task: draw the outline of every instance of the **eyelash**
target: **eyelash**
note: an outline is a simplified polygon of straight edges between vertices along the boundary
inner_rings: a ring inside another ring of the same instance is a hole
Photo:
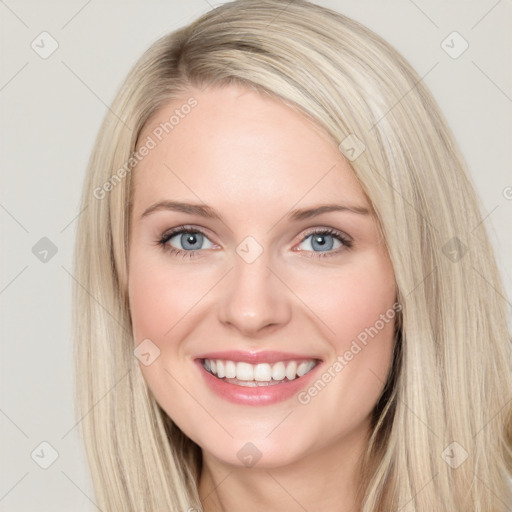
[[[197,228],[190,228],[186,226],[182,226],[171,231],[164,233],[157,243],[164,251],[181,258],[193,258],[201,250],[189,251],[180,250],[167,244],[170,239],[179,234],[200,234],[207,237],[206,233]],[[331,228],[321,228],[319,229],[312,230],[303,237],[300,243],[304,242],[309,237],[313,235],[322,236],[328,235],[332,236],[338,240],[343,244],[345,250],[350,249],[353,245],[352,240],[348,239],[340,232]],[[334,251],[317,252],[313,251],[300,251],[303,252],[312,252],[316,255],[311,257],[321,258],[333,256],[340,253],[340,249]]]

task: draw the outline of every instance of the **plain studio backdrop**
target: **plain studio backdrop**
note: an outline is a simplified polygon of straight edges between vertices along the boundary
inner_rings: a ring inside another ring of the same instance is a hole
[[[105,0],[40,1],[0,0],[1,50],[0,89],[1,154],[0,221],[2,226],[0,292],[1,316],[1,365],[0,428],[1,446],[0,509],[5,512],[37,510],[47,512],[97,510],[73,410],[71,316],[72,257],[82,183],[93,141],[108,107],[130,67],[152,42],[220,4],[204,0],[179,1]],[[315,2],[352,17],[384,37],[408,59],[432,91],[448,121],[461,148],[485,208],[485,223],[497,252],[510,306],[512,246],[512,76],[512,5],[510,0],[324,0]],[[471,232],[464,243],[471,244]]]

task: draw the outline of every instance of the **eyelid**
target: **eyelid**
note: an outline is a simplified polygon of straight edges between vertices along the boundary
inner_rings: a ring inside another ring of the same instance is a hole
[[[209,239],[212,237],[209,234],[209,230],[191,225],[183,225],[173,228],[169,229],[163,232],[159,239],[167,238],[167,239],[171,238],[176,235],[181,234],[184,232],[190,232],[197,233],[201,234]],[[219,243],[215,245],[220,245]]]
[[[335,228],[324,226],[314,226],[316,227],[309,228],[305,231],[301,238],[301,242],[306,238],[312,234],[324,232],[328,232],[334,236],[335,235],[342,237],[348,241],[353,241],[353,238],[345,232]]]

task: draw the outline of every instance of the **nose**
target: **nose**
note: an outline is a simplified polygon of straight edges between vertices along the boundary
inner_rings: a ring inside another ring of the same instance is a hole
[[[236,329],[240,335],[247,337],[257,337],[262,334],[268,334],[282,328],[290,321],[292,308],[290,290],[270,267],[264,252],[255,262],[248,263],[241,258],[236,258],[234,267],[224,280],[221,296],[218,303],[218,318],[222,324],[232,329]]]

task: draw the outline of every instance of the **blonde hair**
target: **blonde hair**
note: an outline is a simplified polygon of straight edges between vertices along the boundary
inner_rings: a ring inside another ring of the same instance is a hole
[[[305,1],[243,0],[221,5],[186,27],[162,37],[149,48],[131,70],[105,118],[94,147],[84,185],[75,252],[74,323],[76,415],[80,422],[98,507],[110,511],[202,510],[197,490],[201,466],[201,450],[177,428],[148,391],[135,357],[127,291],[127,256],[132,187],[131,170],[139,135],[146,122],[160,107],[199,88],[237,84],[281,100],[324,128],[351,162],[353,170],[370,201],[387,245],[402,309],[393,367],[385,390],[374,412],[374,427],[364,459],[360,498],[362,511],[502,511],[511,498],[507,480],[512,472],[511,356],[504,290],[482,219],[480,205],[457,145],[432,95],[405,59],[377,35],[348,17]],[[364,151],[354,160],[351,143]]]

